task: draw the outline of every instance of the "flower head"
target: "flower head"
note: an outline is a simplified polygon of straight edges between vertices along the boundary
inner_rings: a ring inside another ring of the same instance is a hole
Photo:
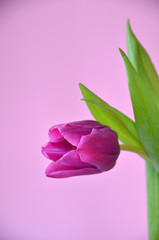
[[[84,120],[86,121],[81,121],[64,124],[56,125],[52,127],[49,131],[49,137],[50,141],[42,147],[42,152],[45,157],[49,158],[53,162],[46,168],[46,176],[54,178],[62,178],[74,176],[92,174],[99,173],[110,170],[112,168],[113,168],[120,152],[117,133],[106,126],[102,125],[98,122],[89,120]]]

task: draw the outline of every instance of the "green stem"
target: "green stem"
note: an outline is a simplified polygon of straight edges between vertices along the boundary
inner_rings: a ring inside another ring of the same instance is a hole
[[[121,144],[120,146],[120,150],[128,151],[136,153],[143,157],[144,159],[150,161],[148,156],[145,150],[144,149],[129,145]]]
[[[149,238],[149,240],[159,240],[159,174],[155,169],[150,163],[146,162],[146,168],[147,186],[147,201],[148,219]]]

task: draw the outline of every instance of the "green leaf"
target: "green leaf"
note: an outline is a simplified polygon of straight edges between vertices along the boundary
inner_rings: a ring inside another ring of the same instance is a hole
[[[127,39],[128,55],[131,62],[134,67],[141,77],[141,79],[147,87],[148,88],[152,88],[159,100],[159,79],[157,73],[149,56],[146,51],[137,39],[132,31],[129,21],[127,23]]]
[[[79,83],[80,88],[84,98],[83,100],[85,100],[89,109],[96,120],[101,123],[101,124],[110,126],[113,130],[117,132],[120,140],[121,141],[126,144],[136,146],[142,148],[141,144],[138,139],[138,135],[136,129],[135,123],[129,118],[125,115],[105,102],[100,98],[83,85]]]
[[[146,149],[151,159],[150,159],[154,166],[154,167],[147,162],[146,163],[147,187],[147,195],[148,217],[149,235],[149,239],[155,240],[159,240],[159,149],[159,112],[158,108],[159,104],[159,80],[158,76],[149,56],[146,51],[137,39],[131,29],[129,22],[127,24],[127,35],[128,55],[131,62],[140,77],[141,78],[136,79],[132,77],[134,76],[129,77],[129,87],[133,102],[136,121],[137,128],[142,142]],[[138,81],[139,93],[135,88],[137,80]],[[127,71],[130,71],[129,67],[126,58],[125,63],[127,66]],[[143,108],[138,106],[141,100],[143,104]],[[134,102],[135,98],[138,99],[138,103]]]
[[[121,54],[124,61],[127,73],[129,89],[133,107],[136,123],[137,130],[141,141],[149,156],[154,166],[159,173],[159,107],[158,100],[156,97],[152,88],[148,88],[140,74],[138,74],[128,58],[124,52],[120,49]]]

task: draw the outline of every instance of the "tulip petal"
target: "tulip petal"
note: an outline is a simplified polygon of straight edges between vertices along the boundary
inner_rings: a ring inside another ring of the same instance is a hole
[[[72,145],[65,140],[63,140],[63,141],[55,143],[49,142],[42,147],[42,152],[44,156],[54,161],[57,161],[59,159],[65,154],[73,149]]]
[[[60,124],[60,125],[53,126],[49,131],[49,140],[52,142],[58,142],[64,140],[64,138],[60,132],[60,130],[63,125],[64,124]]]
[[[116,132],[113,131],[109,129],[101,129],[97,130],[97,129],[92,131],[90,135],[84,136],[82,137],[77,149],[78,154],[79,153],[81,161],[89,163],[95,166],[100,170],[102,171],[106,171],[110,169],[115,165],[116,161],[117,158],[120,152],[120,148],[118,143],[117,136]]]
[[[91,120],[86,120],[84,121],[79,121],[73,122],[66,124],[60,124],[52,127],[49,131],[49,138],[51,142],[57,142],[61,141],[65,139],[74,146],[78,146],[80,140],[83,135],[87,135],[91,133],[92,128],[103,128],[103,125],[95,121]],[[106,127],[105,125],[104,127]],[[107,128],[109,128],[108,126]]]
[[[102,172],[96,168],[91,168],[77,169],[73,169],[69,167],[58,164],[56,163],[58,162],[52,162],[47,168],[45,172],[46,174],[46,176],[54,178],[65,178],[75,176],[83,175],[87,175],[94,174]]]
[[[93,120],[85,120],[83,121],[79,121],[68,123],[67,125],[74,127],[87,128],[92,128],[90,129],[95,128],[101,128],[104,126],[102,125],[98,122]],[[104,127],[106,127],[105,125]],[[109,128],[108,126],[107,128]]]
[[[69,152],[62,156],[57,162],[59,164],[73,168],[95,168],[92,164],[86,163],[81,161],[78,153],[76,150],[73,150]]]
[[[72,126],[69,124],[65,125],[67,126],[61,128],[60,131],[62,135],[68,142],[72,144],[72,145],[77,147],[79,143],[81,138],[83,135],[87,135],[91,133],[92,128],[80,128]]]

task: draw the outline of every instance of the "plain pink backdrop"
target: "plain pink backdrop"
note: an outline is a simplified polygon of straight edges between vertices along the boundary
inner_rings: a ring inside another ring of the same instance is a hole
[[[93,119],[84,102],[79,100],[82,96],[78,87],[80,81],[112,105],[133,118],[133,114],[127,86],[126,74],[123,62],[118,50],[119,46],[126,52],[126,19],[130,19],[134,31],[151,56],[156,67],[159,71],[159,5],[158,1],[90,0],[54,0],[52,1],[0,1],[0,92],[1,114],[0,120],[1,132],[0,205],[0,239],[5,240],[114,240],[147,240],[146,199],[145,169],[144,160],[134,154],[122,152],[114,169],[103,174],[62,179],[53,179],[45,177],[44,170],[50,162],[41,155],[40,147],[48,140],[47,130],[54,124],[86,119]]]

